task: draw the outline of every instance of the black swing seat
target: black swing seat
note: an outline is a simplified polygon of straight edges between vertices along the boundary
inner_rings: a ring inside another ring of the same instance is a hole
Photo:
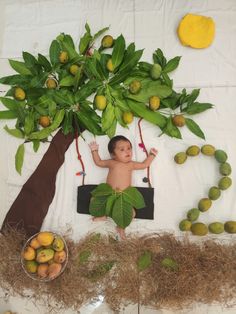
[[[154,205],[153,201],[154,193],[154,188],[146,187],[136,187],[143,196],[143,197],[145,201],[146,207],[136,210],[136,216],[135,218],[145,219],[149,219],[153,220],[154,218]],[[91,185],[84,185],[78,186],[77,203],[77,212],[81,214],[90,214],[89,211],[89,207],[91,195],[91,191],[95,189],[98,185],[94,185],[90,184]]]

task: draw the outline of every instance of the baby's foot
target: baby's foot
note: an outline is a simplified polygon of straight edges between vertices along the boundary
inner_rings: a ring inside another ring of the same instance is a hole
[[[106,216],[103,216],[99,217],[93,217],[92,220],[96,222],[97,221],[104,221],[108,218]]]
[[[119,234],[121,239],[123,240],[127,239],[126,238],[125,230],[119,227],[116,227],[116,229],[118,233]]]

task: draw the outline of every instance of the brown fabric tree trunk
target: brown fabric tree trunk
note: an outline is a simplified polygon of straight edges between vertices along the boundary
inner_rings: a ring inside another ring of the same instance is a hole
[[[53,199],[55,192],[55,186],[56,176],[59,169],[64,162],[65,153],[72,142],[74,138],[73,134],[64,135],[60,129],[53,139],[47,151],[35,171],[23,186],[19,194],[7,214],[3,223],[1,232],[3,233],[10,227],[18,229],[23,229],[28,237],[40,231],[44,219],[48,211],[48,209]]]

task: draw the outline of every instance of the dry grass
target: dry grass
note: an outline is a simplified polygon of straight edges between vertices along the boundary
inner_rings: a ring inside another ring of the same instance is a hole
[[[53,281],[46,283],[35,281],[27,277],[21,267],[20,260],[20,253],[25,240],[24,234],[14,230],[10,230],[4,236],[0,235],[0,249],[2,253],[0,267],[0,281],[3,288],[10,295],[16,294],[26,298],[29,294],[32,300],[39,301],[47,304],[51,312],[57,312],[59,308],[69,308],[78,309],[85,303],[94,301],[99,295],[103,295],[105,300],[114,311],[118,311],[123,304],[137,303],[157,309],[161,308],[176,309],[187,307],[196,302],[211,304],[216,302],[229,306],[235,302],[236,292],[236,240],[226,243],[207,239],[193,242],[185,238],[177,238],[171,234],[149,234],[145,236],[133,236],[122,242],[115,240],[112,235],[104,236],[92,233],[77,243],[67,239],[67,243],[69,251],[69,259],[67,267],[63,274]],[[151,264],[142,271],[138,271],[137,262],[140,256],[147,251],[151,253]],[[177,270],[162,266],[161,261],[167,257],[172,259],[179,265]]]

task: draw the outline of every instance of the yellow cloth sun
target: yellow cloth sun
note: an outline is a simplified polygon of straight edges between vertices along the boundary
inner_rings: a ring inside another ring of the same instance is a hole
[[[215,35],[215,24],[212,18],[199,15],[191,14],[186,14],[182,19],[179,24],[178,30],[177,30],[179,38],[181,42],[184,46],[189,46],[193,48],[205,48],[211,45]]]

